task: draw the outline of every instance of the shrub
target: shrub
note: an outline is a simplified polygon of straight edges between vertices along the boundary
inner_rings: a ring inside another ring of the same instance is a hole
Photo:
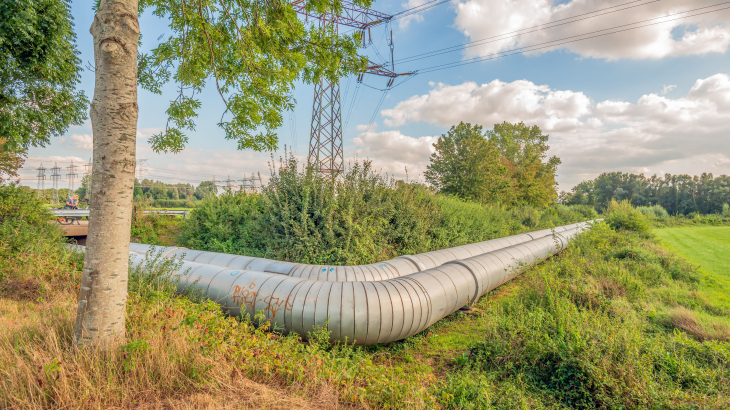
[[[662,206],[657,204],[658,205],[637,207],[637,210],[647,217],[650,218],[665,219],[669,217],[668,213]]]
[[[730,205],[726,203],[727,204],[723,204],[722,215],[727,218],[730,218]]]
[[[642,213],[632,206],[628,200],[618,202],[613,199],[608,206],[604,218],[606,222],[615,230],[626,230],[641,233],[648,233],[650,228],[649,224],[646,218]]]
[[[492,239],[525,231],[585,220],[585,214],[594,216],[585,209],[560,205],[543,209],[528,207],[512,209],[491,205],[483,205],[436,193],[423,185],[398,181],[373,171],[369,162],[355,163],[338,178],[333,179],[310,168],[299,169],[296,159],[287,156],[273,172],[270,182],[260,195],[229,194],[204,200],[191,214],[182,232],[179,245],[195,249],[259,256],[302,263],[339,265],[372,263],[405,254],[414,254]]]
[[[9,222],[17,226],[21,224],[26,224],[32,226],[40,226],[53,219],[52,213],[44,207],[43,201],[37,196],[35,192],[29,188],[12,184],[8,185],[0,185],[0,222]]]
[[[53,218],[52,214],[44,207],[42,202],[31,189],[14,185],[0,186],[0,295],[21,299],[43,297],[51,287],[73,288],[73,278],[77,276],[81,268],[83,257],[62,246],[66,241],[60,228],[51,222]]]
[[[265,245],[268,238],[263,238],[259,221],[263,213],[262,196],[255,194],[226,194],[219,197],[212,196],[200,201],[198,206],[191,212],[181,230],[178,244],[194,249],[236,254],[245,254],[251,256],[263,256],[266,251]]]
[[[148,213],[150,202],[144,201],[134,201],[131,225],[131,234],[132,240],[142,243],[154,245],[173,246],[177,240],[178,233],[183,223],[182,219],[175,216],[163,215],[152,212]]]
[[[150,201],[150,206],[158,208],[192,208],[196,207],[199,203],[199,201],[193,200],[175,200],[155,199]]]

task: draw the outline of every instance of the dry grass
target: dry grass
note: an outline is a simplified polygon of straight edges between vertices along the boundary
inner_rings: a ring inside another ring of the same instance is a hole
[[[679,307],[670,312],[670,324],[676,328],[684,331],[692,335],[700,341],[717,340],[725,342],[730,341],[730,328],[721,323],[704,321],[699,319],[696,313],[689,310],[683,307]]]
[[[52,301],[37,304],[0,298],[0,408],[27,409],[54,408],[68,408],[221,409],[311,409],[367,408],[362,404],[342,403],[342,391],[335,391],[330,382],[314,375],[302,382],[291,382],[275,371],[274,365],[261,360],[260,367],[266,367],[265,371],[253,372],[253,380],[247,376],[255,363],[222,356],[216,351],[204,353],[205,347],[195,334],[202,328],[180,326],[182,312],[164,304],[157,305],[158,312],[142,312],[128,309],[132,315],[130,333],[132,340],[145,340],[144,345],[108,351],[76,351],[71,343],[73,331],[74,297],[67,294]],[[255,352],[263,356],[261,338],[248,334]],[[145,326],[142,317],[157,317],[155,326]],[[242,346],[237,350],[245,356],[252,351]],[[218,349],[231,355],[232,350]]]

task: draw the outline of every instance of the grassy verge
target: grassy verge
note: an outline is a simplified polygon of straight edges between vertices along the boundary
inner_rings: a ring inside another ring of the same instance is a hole
[[[698,266],[703,278],[701,285],[703,292],[715,300],[730,308],[730,227],[699,226],[695,227],[669,228],[655,229],[655,234],[669,247],[676,253],[686,259],[691,263]]]
[[[151,258],[143,268],[131,272],[127,313],[127,340],[111,351],[75,350],[71,341],[78,281],[78,255],[59,253],[64,249],[59,241],[46,249],[20,243],[37,243],[47,224],[24,224],[25,211],[19,208],[2,222],[23,234],[0,247],[0,260],[19,260],[13,274],[0,277],[0,287],[13,278],[39,281],[45,294],[8,293],[0,295],[0,408],[238,408],[531,409],[556,408],[695,409],[730,408],[730,307],[705,292],[698,268],[675,255],[649,234],[610,228],[641,229],[647,224],[634,214],[607,216],[607,222],[580,236],[567,250],[483,297],[472,311],[455,313],[418,335],[399,342],[362,348],[326,344],[327,334],[321,329],[305,344],[297,335],[282,335],[224,315],[216,304],[190,295],[175,295],[176,278],[168,276],[176,262]],[[45,272],[66,272],[62,279]],[[49,269],[22,268],[47,265]]]
[[[540,409],[545,408],[626,408],[723,409],[730,405],[730,306],[712,298],[700,285],[700,273],[692,266],[666,249],[654,238],[630,232],[616,232],[600,224],[591,232],[583,235],[559,256],[527,272],[517,279],[485,296],[471,312],[457,312],[416,337],[388,346],[370,347],[371,351],[389,352],[397,363],[409,363],[412,372],[431,373],[438,382],[432,393],[442,407],[457,409],[508,408]]]

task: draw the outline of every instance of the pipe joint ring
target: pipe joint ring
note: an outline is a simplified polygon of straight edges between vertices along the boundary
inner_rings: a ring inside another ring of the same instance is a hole
[[[418,272],[424,271],[428,269],[419,261],[412,255],[403,255],[396,258],[397,259],[404,259],[410,262],[414,265],[416,266]]]
[[[474,280],[475,286],[475,290],[474,294],[472,298],[468,304],[469,307],[473,306],[476,302],[480,294],[481,289],[480,288],[480,284],[477,275],[474,271],[471,266],[462,260],[454,260],[445,263],[444,266],[450,264],[456,264],[466,268],[472,276]]]

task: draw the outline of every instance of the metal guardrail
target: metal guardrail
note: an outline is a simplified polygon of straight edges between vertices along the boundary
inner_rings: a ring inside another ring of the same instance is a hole
[[[89,209],[52,209],[50,210],[56,217],[87,217],[91,214]],[[181,215],[184,221],[190,212],[191,211],[185,210],[165,210],[161,209],[159,210],[150,210],[144,211],[145,214],[156,213],[154,214],[171,215]]]
[[[55,216],[62,217],[88,217],[90,212],[89,209],[52,209],[50,210]]]

